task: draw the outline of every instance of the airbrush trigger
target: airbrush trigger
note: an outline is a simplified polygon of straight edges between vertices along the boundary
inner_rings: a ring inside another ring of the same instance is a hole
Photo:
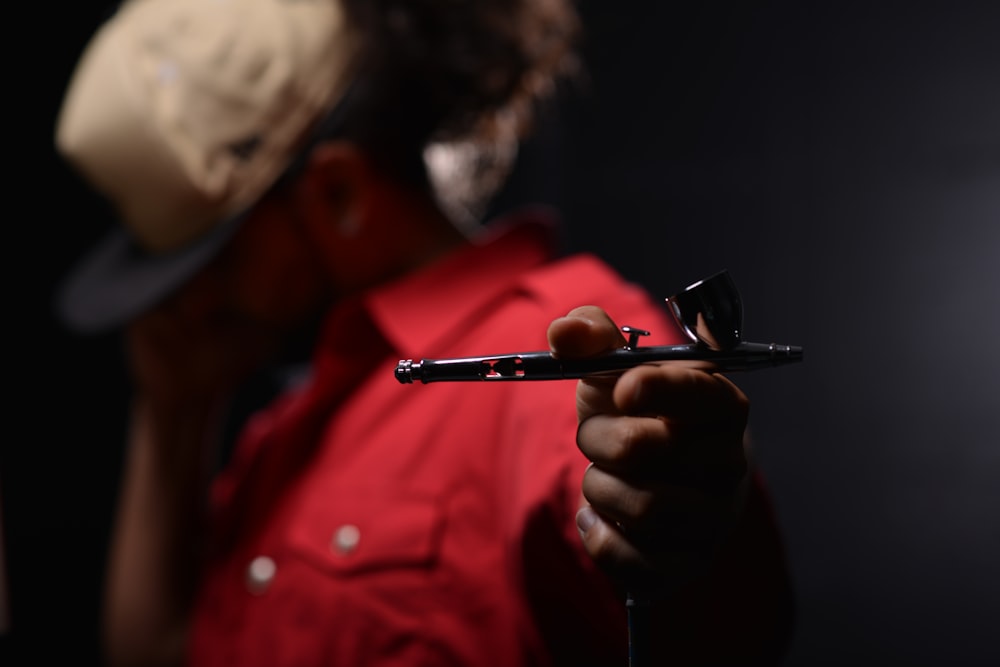
[[[649,336],[650,332],[646,330],[636,328],[626,325],[625,325],[620,328],[622,332],[628,335],[628,341],[626,344],[626,349],[631,350],[635,349],[638,345],[639,338],[642,336]]]

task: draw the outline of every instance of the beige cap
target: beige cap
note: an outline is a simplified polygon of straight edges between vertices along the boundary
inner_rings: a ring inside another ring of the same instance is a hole
[[[360,43],[345,21],[344,13],[337,0],[129,0],[99,29],[82,56],[70,84],[57,122],[56,148],[117,208],[125,225],[144,249],[157,253],[177,249],[256,201],[281,173],[299,149],[308,129],[330,108],[349,83]]]
[[[78,62],[57,120],[56,148],[118,211],[122,225],[75,268],[56,296],[57,315],[72,328],[90,333],[122,324],[162,298],[213,256],[237,226],[241,217],[289,167],[321,125],[337,119],[344,111],[337,106],[353,82],[362,43],[337,0],[127,0],[96,33]]]

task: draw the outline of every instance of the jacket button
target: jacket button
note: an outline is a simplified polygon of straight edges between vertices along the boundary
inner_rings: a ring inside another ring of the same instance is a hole
[[[247,569],[246,578],[246,584],[249,592],[257,595],[261,594],[266,590],[276,574],[276,565],[272,558],[265,556],[258,556],[252,560]]]
[[[355,550],[360,540],[360,531],[357,526],[350,524],[341,525],[335,532],[331,544],[333,551],[342,555],[347,555]]]

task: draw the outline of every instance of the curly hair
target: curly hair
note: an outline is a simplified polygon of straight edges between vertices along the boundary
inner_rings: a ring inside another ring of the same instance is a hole
[[[340,0],[353,23],[361,30],[367,43],[364,76],[369,84],[352,104],[349,135],[370,149],[386,166],[404,176],[425,178],[425,152],[428,146],[446,144],[476,146],[477,192],[490,191],[509,165],[512,147],[531,131],[538,103],[553,91],[556,80],[574,71],[577,65],[575,46],[582,28],[572,0]]]

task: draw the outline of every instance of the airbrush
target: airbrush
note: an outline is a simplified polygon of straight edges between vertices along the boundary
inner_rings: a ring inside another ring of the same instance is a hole
[[[639,347],[640,337],[650,335],[649,331],[629,326],[620,327],[629,338],[625,346],[602,355],[584,359],[559,359],[548,351],[542,351],[443,359],[400,360],[395,370],[395,377],[402,384],[450,381],[519,381],[576,379],[590,376],[619,373],[637,365],[679,360],[708,362],[719,372],[752,370],[802,361],[803,352],[800,346],[742,341],[742,302],[735,283],[724,269],[710,277],[692,284],[666,301],[674,318],[691,342],[687,344]]]
[[[718,372],[754,370],[802,361],[803,351],[800,346],[742,341],[742,301],[732,277],[724,270],[691,285],[666,300],[674,319],[691,342],[687,344],[639,347],[640,336],[648,336],[650,332],[630,326],[622,326],[620,330],[628,336],[625,346],[599,356],[583,359],[559,359],[547,351],[442,359],[400,360],[395,370],[396,379],[403,384],[449,381],[525,381],[571,379],[620,373],[635,366],[672,361],[704,361]],[[629,643],[629,667],[644,667],[649,664],[648,601],[630,592],[627,596]]]

